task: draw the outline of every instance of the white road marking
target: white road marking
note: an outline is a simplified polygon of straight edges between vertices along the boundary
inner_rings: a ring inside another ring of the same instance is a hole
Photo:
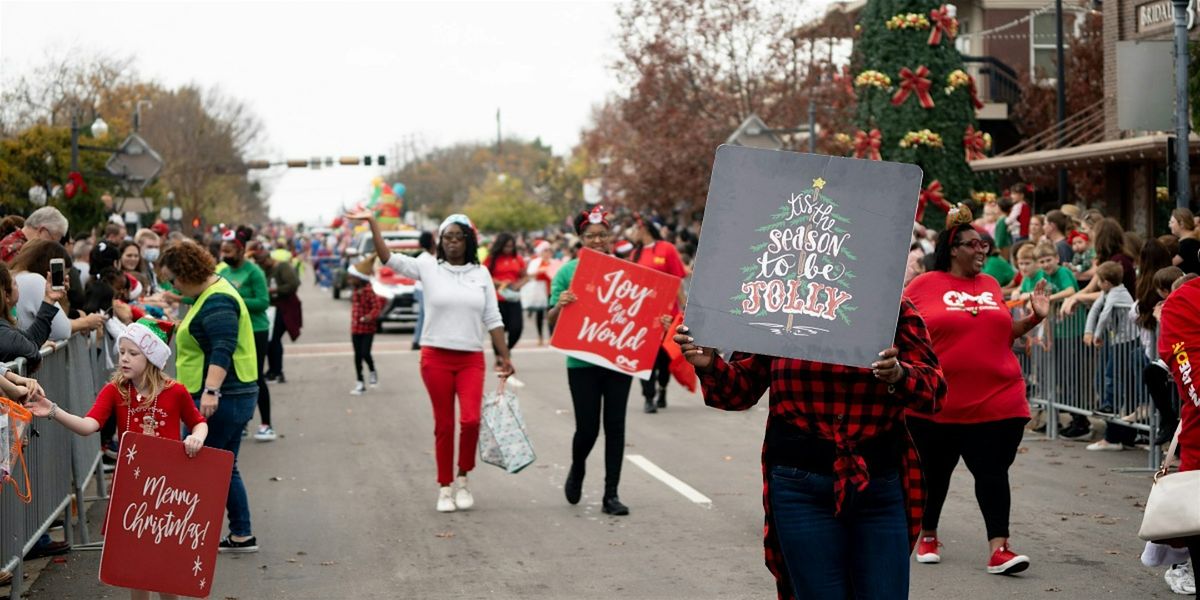
[[[712,501],[694,488],[672,475],[641,455],[626,455],[628,460],[694,503],[711,508]]]

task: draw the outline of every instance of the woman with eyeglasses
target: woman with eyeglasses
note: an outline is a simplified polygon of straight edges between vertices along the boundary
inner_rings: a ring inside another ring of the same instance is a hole
[[[468,488],[467,475],[475,466],[485,373],[484,342],[488,335],[497,355],[495,372],[505,379],[514,373],[492,276],[479,262],[477,234],[470,220],[463,214],[449,215],[439,227],[436,258],[426,253],[415,258],[390,251],[371,210],[345,214],[346,219],[367,221],[371,229],[377,257],[400,275],[422,282],[426,314],[420,341],[420,371],[432,403],[439,493],[435,509],[441,513],[472,508],[475,500]],[[457,396],[459,409],[458,473],[454,475],[455,405]]]
[[[605,432],[605,488],[601,507],[603,513],[619,516],[629,515],[629,508],[620,501],[617,490],[622,467],[627,403],[632,380],[631,376],[568,356],[567,370],[576,426],[572,444],[572,462],[564,488],[567,501],[573,505],[580,501],[587,457],[595,444],[602,424]],[[582,239],[583,247],[606,254],[611,254],[612,238],[608,214],[598,205],[590,211],[583,211],[574,218],[575,231]],[[570,289],[578,263],[578,258],[569,261],[559,269],[552,283],[548,319],[551,329],[555,325],[564,307],[576,301],[578,297]]]
[[[915,278],[905,291],[924,319],[948,385],[948,394],[940,411],[932,415],[908,413],[907,424],[918,451],[927,486],[927,496],[916,553],[918,563],[940,563],[937,528],[953,472],[961,458],[975,478],[975,494],[985,521],[990,550],[987,573],[1010,574],[1026,570],[1030,560],[1009,548],[1010,487],[1007,472],[1015,458],[1030,413],[1023,375],[1012,348],[1013,341],[1037,326],[1049,313],[1049,296],[1044,280],[1037,285],[1030,298],[1031,316],[1014,321],[997,280],[982,271],[992,247],[971,224],[970,210],[961,204],[949,212],[946,229],[937,238],[934,269]]]

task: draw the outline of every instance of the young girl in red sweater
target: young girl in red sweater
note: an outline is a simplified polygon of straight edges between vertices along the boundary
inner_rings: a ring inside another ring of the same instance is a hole
[[[130,430],[175,440],[180,438],[180,421],[186,424],[191,432],[183,441],[185,454],[193,458],[203,446],[208,430],[206,422],[183,385],[170,378],[162,371],[171,355],[168,342],[172,324],[145,317],[129,326],[119,339],[119,364],[110,381],[99,393],[93,406],[85,417],[70,414],[42,394],[24,405],[36,416],[48,418],[58,422],[78,435],[85,436],[96,433],[115,411],[119,436]],[[151,592],[143,590],[130,590],[132,600],[149,600]],[[176,595],[160,594],[162,599],[175,599]]]

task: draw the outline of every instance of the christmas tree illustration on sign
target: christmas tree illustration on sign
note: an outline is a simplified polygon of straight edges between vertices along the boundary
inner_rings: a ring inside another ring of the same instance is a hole
[[[828,183],[823,177],[816,177],[809,188],[793,193],[782,199],[779,210],[771,215],[772,222],[756,229],[764,238],[749,248],[755,261],[742,267],[743,279],[736,294],[729,299],[734,303],[730,314],[756,318],[748,322],[752,326],[765,328],[776,334],[788,334],[805,337],[830,333],[822,323],[838,321],[851,326],[853,312],[857,310],[850,284],[856,277],[853,266],[858,259],[850,246],[853,235],[848,229],[852,220],[838,212],[837,202],[825,191]]]

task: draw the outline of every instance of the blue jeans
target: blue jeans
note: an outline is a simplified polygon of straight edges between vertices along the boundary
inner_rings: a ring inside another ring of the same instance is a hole
[[[256,385],[234,393],[224,392],[220,399],[217,411],[207,419],[209,430],[204,446],[230,451],[234,454],[234,463],[227,500],[227,509],[230,533],[239,536],[252,536],[250,512],[246,490],[238,469],[237,458],[244,429],[253,416],[257,402],[258,390]],[[200,395],[196,394],[192,397],[198,407],[200,402]]]
[[[770,469],[770,501],[774,524],[795,595],[808,600],[845,600],[850,597],[860,600],[908,598],[910,546],[903,491],[898,471],[891,471],[872,477],[868,487],[862,493],[851,488],[840,516],[834,517],[834,478],[789,467],[775,466]]]

